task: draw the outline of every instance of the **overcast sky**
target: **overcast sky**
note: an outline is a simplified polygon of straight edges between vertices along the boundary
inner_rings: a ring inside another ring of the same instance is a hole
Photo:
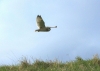
[[[100,0],[0,0],[0,65],[5,64],[15,64],[17,63],[24,57],[28,58],[29,60],[34,59],[49,60],[53,60],[57,59],[61,61],[65,61],[74,60],[76,56],[79,56],[85,59],[91,58],[96,54],[100,55]],[[47,26],[58,26],[58,28],[56,29],[51,29],[51,31],[49,32],[33,32],[37,29],[36,22],[36,17],[38,14],[41,15]]]

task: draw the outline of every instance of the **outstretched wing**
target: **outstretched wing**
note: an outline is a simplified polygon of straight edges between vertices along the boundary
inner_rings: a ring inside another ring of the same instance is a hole
[[[45,23],[40,15],[38,15],[36,21],[37,21],[37,25],[41,30],[41,28],[45,28]]]

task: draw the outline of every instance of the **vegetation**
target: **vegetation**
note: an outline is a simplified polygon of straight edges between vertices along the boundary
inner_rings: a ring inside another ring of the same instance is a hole
[[[7,65],[3,66],[0,66],[0,71],[100,71],[100,60],[98,56],[95,56],[94,58],[86,60],[84,60],[80,57],[76,57],[76,60],[68,62],[62,63],[64,62],[60,62],[56,60],[57,61],[49,61],[35,60],[35,62],[34,63],[30,63],[27,59],[25,59],[19,62],[21,63],[17,65],[5,66]]]

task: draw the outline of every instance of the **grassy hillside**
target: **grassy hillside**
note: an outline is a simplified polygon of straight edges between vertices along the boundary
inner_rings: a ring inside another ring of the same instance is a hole
[[[40,60],[37,60],[33,63],[28,62],[26,59],[22,61],[19,62],[21,63],[17,65],[5,66],[0,66],[0,71],[100,71],[100,60],[97,56],[92,59],[84,60],[80,57],[77,57],[76,60],[68,62],[63,63],[56,60],[57,61],[49,61],[45,62]]]

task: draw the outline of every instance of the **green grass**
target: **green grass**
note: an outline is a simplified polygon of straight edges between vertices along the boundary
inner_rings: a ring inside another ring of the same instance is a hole
[[[84,60],[80,57],[76,57],[76,60],[68,62],[63,63],[59,61],[55,60],[56,61],[49,61],[35,60],[35,62],[34,63],[30,63],[27,59],[25,59],[19,62],[21,63],[17,65],[12,65],[6,66],[8,65],[3,66],[0,66],[0,71],[100,71],[100,61],[99,57],[95,56],[94,58],[86,60]]]

